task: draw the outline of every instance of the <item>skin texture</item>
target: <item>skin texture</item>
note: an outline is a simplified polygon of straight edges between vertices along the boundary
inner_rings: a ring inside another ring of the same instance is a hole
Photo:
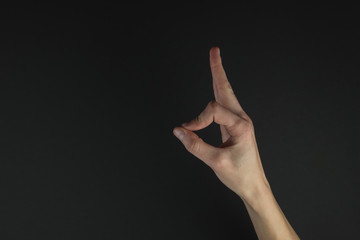
[[[219,47],[212,47],[209,53],[215,99],[209,102],[204,110],[192,120],[174,128],[173,133],[183,144],[188,151],[201,160],[212,169],[221,182],[238,195],[243,201],[253,224],[258,238],[262,240],[267,239],[299,239],[280,208],[271,190],[269,183],[266,178],[262,165],[257,145],[252,121],[241,106],[238,101],[228,80],[222,64]],[[219,124],[222,138],[222,144],[217,147],[208,144],[193,132],[208,127],[212,122]]]

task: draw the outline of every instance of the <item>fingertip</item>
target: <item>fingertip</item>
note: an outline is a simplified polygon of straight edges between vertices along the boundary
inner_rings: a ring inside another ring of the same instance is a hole
[[[190,120],[192,121],[182,123],[181,126],[185,131],[193,131],[195,130],[196,132],[196,128],[194,128],[194,123],[193,121],[195,120]]]
[[[210,53],[210,54],[213,53],[217,55],[220,55],[220,47],[218,46],[213,46],[212,48],[211,46]]]
[[[218,46],[216,46],[216,51],[217,55],[221,56],[220,55],[220,47]]]
[[[183,128],[179,127],[175,127],[173,130],[173,134],[181,141],[182,141],[185,135],[185,132]]]
[[[219,66],[221,63],[220,48],[217,46],[215,46],[211,48],[210,53],[210,66],[212,67]]]

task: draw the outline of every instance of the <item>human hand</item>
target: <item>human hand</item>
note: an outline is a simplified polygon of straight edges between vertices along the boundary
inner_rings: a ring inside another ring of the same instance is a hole
[[[252,121],[240,105],[225,74],[222,64],[219,49],[217,47],[210,49],[210,63],[213,80],[213,87],[216,100],[210,101],[204,110],[194,119],[188,122],[183,123],[181,127],[175,127],[173,131],[189,152],[203,161],[212,169],[220,180],[229,188],[242,198],[247,209],[257,235],[260,240],[285,239],[292,239],[299,240],[298,236],[286,218],[272,193],[270,186],[265,176],[258,150]],[[212,146],[203,141],[198,135],[193,132],[209,126],[213,122],[219,123],[222,137],[222,144],[217,147]]]
[[[251,198],[264,189],[271,189],[264,173],[255,137],[254,128],[252,121],[242,108],[237,99],[228,80],[223,67],[219,47],[214,47],[210,49],[210,64],[212,75],[215,100],[210,101],[204,110],[194,119],[179,126],[174,128],[173,132],[184,145],[188,151],[208,165],[225,185],[237,194],[244,200]],[[202,140],[198,135],[193,132],[209,126],[212,122],[216,122],[220,127],[223,143],[217,147],[210,145]]]

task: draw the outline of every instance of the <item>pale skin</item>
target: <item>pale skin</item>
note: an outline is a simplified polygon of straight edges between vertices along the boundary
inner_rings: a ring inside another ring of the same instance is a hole
[[[173,132],[183,144],[189,152],[201,160],[212,169],[221,182],[238,195],[243,201],[250,217],[259,240],[287,239],[286,240],[300,239],[289,223],[277,202],[273,194],[263,169],[257,145],[252,121],[241,106],[238,101],[228,80],[222,64],[219,47],[214,47],[210,49],[210,66],[212,75],[215,100],[210,101],[204,110],[192,120],[174,128]],[[213,122],[219,124],[222,138],[222,144],[217,147],[208,144],[193,132],[208,127]],[[184,135],[180,136],[181,131]]]

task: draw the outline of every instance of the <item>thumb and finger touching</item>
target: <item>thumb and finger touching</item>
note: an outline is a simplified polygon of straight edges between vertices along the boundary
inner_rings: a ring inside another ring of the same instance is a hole
[[[194,119],[188,122],[182,124],[182,127],[177,127],[174,129],[174,133],[184,145],[187,150],[195,156],[206,163],[207,165],[212,166],[224,150],[223,148],[215,147],[205,142],[196,134],[191,131],[196,131],[204,128],[208,126],[213,122],[220,124],[224,126],[231,136],[236,136],[239,134],[237,128],[234,128],[239,121],[242,121],[241,117],[235,114],[215,101],[210,101],[204,110]],[[183,136],[178,135],[177,132],[178,130],[184,132]]]
[[[215,161],[216,157],[219,153],[219,149],[203,141],[198,135],[193,132],[182,127],[177,127],[174,129],[174,133],[179,139],[183,144],[188,151],[201,160],[209,166],[212,167]]]
[[[197,117],[189,122],[181,124],[183,126],[174,128],[173,132],[184,145],[188,151],[211,167],[224,150],[222,147],[215,147],[203,141],[198,135],[193,132],[204,128],[208,126],[213,122],[217,122],[220,126],[223,144],[232,136],[239,134],[234,127],[239,121],[243,120],[242,116],[246,115],[238,101],[227,78],[226,74],[222,65],[222,61],[220,55],[220,49],[216,47],[211,48],[209,53],[210,65],[213,81],[213,85],[215,100],[210,102],[207,106],[204,111],[200,113]]]

